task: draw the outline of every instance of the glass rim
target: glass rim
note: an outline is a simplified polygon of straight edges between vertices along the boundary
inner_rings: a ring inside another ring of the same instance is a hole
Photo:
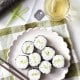
[[[45,0],[44,3],[44,9],[45,13],[51,20],[56,21],[60,21],[66,18],[64,17],[66,16],[67,16],[70,9],[70,2],[71,1],[67,0],[68,2],[68,7],[64,15],[63,16],[63,17],[57,16],[55,20],[55,18],[53,18],[53,16],[48,13],[47,12],[45,8],[46,6],[46,1],[48,0]]]

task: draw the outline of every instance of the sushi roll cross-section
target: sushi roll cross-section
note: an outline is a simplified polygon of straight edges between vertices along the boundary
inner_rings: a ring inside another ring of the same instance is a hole
[[[29,55],[29,62],[30,66],[34,67],[39,65],[41,61],[41,55],[40,57],[39,53],[33,53]]]
[[[42,61],[42,62],[39,67],[39,70],[44,74],[49,74],[51,71],[51,67],[52,69],[51,64],[51,63],[47,61]]]
[[[54,57],[55,53],[55,50],[53,48],[49,47],[45,47],[42,51],[42,53],[41,54],[44,60],[50,60]]]
[[[34,45],[32,41],[27,41],[23,43],[22,48],[22,52],[26,54],[27,55],[31,54],[32,52],[33,54],[34,49]]]
[[[61,55],[55,55],[57,56],[53,57],[52,63],[55,68],[60,68],[64,67],[64,65],[65,61],[63,56]]]
[[[36,69],[33,69],[28,71],[28,76],[30,80],[39,80],[41,76],[41,75],[40,71]]]
[[[17,68],[22,69],[26,69],[28,66],[28,60],[27,56],[23,55],[20,55],[16,57],[15,62]]]
[[[47,41],[45,37],[41,35],[40,35],[36,37],[34,41],[34,46],[39,50],[40,50],[44,49],[47,44]]]

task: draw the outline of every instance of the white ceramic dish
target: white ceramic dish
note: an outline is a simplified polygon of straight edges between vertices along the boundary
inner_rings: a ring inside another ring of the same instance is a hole
[[[53,68],[52,72],[50,74],[46,75],[42,75],[41,79],[39,80],[60,80],[64,79],[66,74],[68,71],[68,69],[70,65],[70,60],[69,49],[67,47],[66,41],[65,43],[62,37],[57,34],[59,33],[53,32],[50,30],[49,31],[47,27],[47,29],[43,28],[35,28],[33,29],[28,29],[24,34],[19,36],[17,39],[18,40],[15,40],[11,48],[10,47],[9,58],[8,60],[10,64],[11,63],[14,67],[15,65],[15,58],[19,55],[23,54],[21,50],[21,48],[22,44],[26,41],[33,41],[35,37],[39,35],[43,35],[47,38],[49,42],[49,46],[53,46],[56,50],[58,53],[59,51],[59,54],[63,55],[66,60],[66,64],[64,68],[56,69]],[[27,70],[19,70],[22,71],[26,76],[27,74]],[[17,80],[16,78],[15,80]]]

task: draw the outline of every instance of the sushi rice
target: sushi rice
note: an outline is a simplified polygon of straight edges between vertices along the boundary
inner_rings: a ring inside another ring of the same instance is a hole
[[[45,37],[41,35],[40,35],[36,37],[34,41],[34,45],[37,49],[41,50],[44,49],[47,44],[47,41]]]
[[[23,43],[22,48],[23,53],[26,53],[27,55],[33,53],[34,49],[34,45],[32,41],[27,41]]]
[[[34,67],[34,66],[38,66],[40,64],[41,60],[41,55],[40,57],[39,53],[33,53],[29,55],[29,64]]]
[[[39,80],[41,75],[40,71],[36,69],[31,69],[33,70],[29,70],[28,73],[28,78],[31,80]]]
[[[44,60],[50,60],[54,57],[55,53],[55,50],[53,48],[49,47],[45,47],[42,52],[41,54]]]
[[[28,66],[28,60],[27,56],[23,55],[18,55],[20,56],[16,57],[15,62],[17,68],[22,69],[26,69]]]
[[[64,62],[65,64],[64,57],[61,55],[55,55],[57,56],[53,57],[52,63],[55,68],[60,68],[64,67]]]
[[[39,69],[43,74],[49,74],[51,71],[51,67],[52,69],[51,64],[49,61],[44,61],[40,64]]]

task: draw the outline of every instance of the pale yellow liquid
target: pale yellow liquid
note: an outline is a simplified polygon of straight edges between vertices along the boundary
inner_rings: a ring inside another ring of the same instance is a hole
[[[45,0],[45,9],[46,13],[50,16],[50,18],[56,21],[58,21],[64,19],[66,15],[68,12],[70,5],[69,4],[69,0]]]

